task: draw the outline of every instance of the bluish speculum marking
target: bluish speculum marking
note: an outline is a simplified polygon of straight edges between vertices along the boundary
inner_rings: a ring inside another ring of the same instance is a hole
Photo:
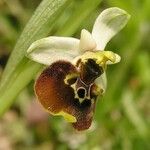
[[[77,67],[78,65],[79,74],[75,79],[74,75],[70,76],[72,75],[67,76],[69,77],[67,81],[67,83],[71,82],[73,83],[69,85],[73,88],[74,92],[76,101],[77,100],[81,103],[83,103],[83,101],[88,100],[97,99],[95,98],[99,95],[94,95],[91,93],[97,93],[93,91],[94,89],[92,87],[96,78],[98,78],[103,72],[102,66],[101,68],[98,63],[97,65],[96,62],[94,60],[90,59],[88,59],[84,64],[82,61],[78,62]],[[74,84],[73,82],[74,80]],[[96,86],[95,84],[94,86]]]

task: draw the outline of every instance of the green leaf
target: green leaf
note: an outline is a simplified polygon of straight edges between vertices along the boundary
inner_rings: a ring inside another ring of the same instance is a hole
[[[76,12],[75,10],[72,15],[70,17],[66,22],[64,26],[63,27],[62,26],[63,30],[59,30],[56,34],[57,35],[64,35],[69,36],[73,34],[84,21],[85,19],[89,19],[87,17],[93,12],[95,8],[99,5],[102,0],[84,0],[81,2],[79,2],[80,4],[78,8],[76,8]]]
[[[1,88],[8,82],[9,78],[17,66],[23,58],[25,55],[26,51],[32,42],[45,36],[49,33],[50,28],[49,26],[53,21],[55,17],[55,15],[58,10],[67,0],[43,0],[40,5],[37,9],[25,28],[20,37],[10,57],[4,72],[1,81],[0,88]]]
[[[15,82],[12,82],[12,81],[14,78],[12,79],[10,79],[11,84],[12,83],[8,89],[3,91],[4,93],[0,95],[0,115],[2,115],[8,108],[9,107],[11,106],[14,100],[14,99],[25,86],[29,84],[28,83],[32,80],[33,76],[35,76],[37,72],[42,67],[39,64],[35,63],[34,63],[31,61],[26,60],[25,62],[25,59],[23,63],[20,63],[19,67],[17,67],[15,72],[16,76],[15,75]]]
[[[33,74],[37,73],[40,68],[40,65],[32,62],[25,57],[26,51],[30,45],[30,44],[36,40],[46,36],[49,32],[53,23],[56,18],[58,11],[61,13],[60,9],[61,10],[65,8],[66,7],[63,7],[67,0],[43,0],[39,6],[36,10],[32,17],[29,21],[21,35],[10,57],[8,62],[1,79],[0,88],[0,115],[2,115],[7,108],[12,104],[14,99],[20,91],[22,89],[26,86],[33,77]],[[19,83],[18,81],[18,77],[20,81]],[[27,64],[29,63],[30,65]]]

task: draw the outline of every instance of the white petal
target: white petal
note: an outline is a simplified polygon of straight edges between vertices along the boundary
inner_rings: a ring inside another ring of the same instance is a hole
[[[84,29],[81,31],[80,43],[79,47],[81,52],[82,53],[88,50],[92,50],[96,48],[96,43],[92,36],[90,32]]]
[[[58,60],[61,60],[72,61],[74,57],[78,56],[79,54],[79,40],[74,38],[61,37],[49,36],[51,37],[44,38],[36,41],[31,45],[27,51],[27,57],[28,57],[33,60],[37,62],[45,65],[49,65],[54,62]]]
[[[130,17],[130,15],[125,11],[121,9],[116,7],[112,7],[105,10],[100,14],[96,20],[94,25],[93,28],[92,35],[96,42],[97,46],[96,50],[104,50],[106,45],[114,35],[116,35],[127,23]]]
[[[106,73],[103,73],[102,75],[95,80],[96,86],[97,84],[99,88],[103,90],[103,93],[101,94],[104,94],[106,90],[107,84],[107,82]]]

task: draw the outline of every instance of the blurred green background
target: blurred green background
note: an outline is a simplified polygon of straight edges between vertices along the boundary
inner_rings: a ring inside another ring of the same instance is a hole
[[[71,34],[75,37],[79,38],[82,27],[91,31],[91,30],[96,17],[103,9],[116,6],[126,10],[131,15],[131,19],[127,25],[118,35],[113,38],[106,48],[107,50],[111,50],[121,55],[122,59],[121,63],[108,67],[107,73],[108,81],[108,87],[105,95],[98,100],[93,124],[90,130],[82,132],[77,132],[73,130],[71,125],[67,123],[60,117],[52,117],[46,113],[36,101],[33,90],[34,80],[24,89],[16,99],[15,102],[7,112],[3,116],[0,120],[0,150],[66,150],[70,149],[93,150],[150,150],[150,0],[105,0],[97,2],[97,5],[88,16],[83,17],[84,19],[80,21],[78,26],[74,27],[78,22],[74,16],[75,11],[80,19],[80,14],[84,13],[80,8],[78,12],[78,9],[82,4],[87,10],[91,7],[88,2],[89,0],[75,0],[68,3],[65,9],[58,18],[55,19],[55,23],[51,28],[49,35],[67,35]],[[0,76],[1,76],[10,54],[25,25],[30,18],[34,11],[41,1],[42,0],[0,0]]]

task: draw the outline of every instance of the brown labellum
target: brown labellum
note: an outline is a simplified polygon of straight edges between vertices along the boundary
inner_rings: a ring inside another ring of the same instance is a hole
[[[95,107],[96,100],[97,96],[95,90],[96,92],[97,87],[94,82],[95,79],[102,74],[101,68],[97,67],[96,63],[91,60],[84,64],[80,64],[78,68],[70,63],[71,62],[62,61],[58,61],[54,63],[50,66],[44,70],[38,78],[35,84],[35,92],[39,101],[46,110],[53,114],[56,114],[60,112],[64,112],[76,118],[76,122],[72,123],[74,128],[78,130],[84,130],[89,128],[91,124]]]

